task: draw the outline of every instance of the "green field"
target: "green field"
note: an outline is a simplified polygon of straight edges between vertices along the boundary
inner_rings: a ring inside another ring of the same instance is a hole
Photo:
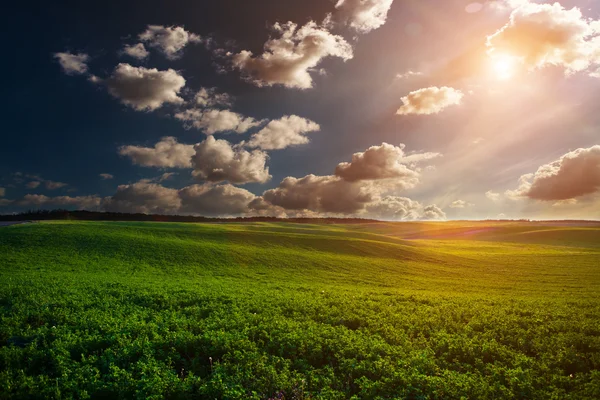
[[[0,398],[214,399],[600,399],[600,224],[570,224],[490,222],[321,224],[261,223],[192,224],[115,222],[48,222],[0,227]]]

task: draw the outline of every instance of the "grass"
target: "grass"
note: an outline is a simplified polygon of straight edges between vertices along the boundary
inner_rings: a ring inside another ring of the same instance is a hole
[[[600,226],[592,224],[506,223],[478,222],[324,225],[273,223],[233,224],[119,223],[113,222],[48,222],[0,227],[0,398],[213,399],[484,399],[600,399]]]

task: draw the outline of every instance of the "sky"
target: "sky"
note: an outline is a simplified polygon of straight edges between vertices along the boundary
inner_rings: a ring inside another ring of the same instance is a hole
[[[505,219],[600,219],[600,48],[600,2],[589,0],[563,0],[559,3],[523,0],[482,1],[436,0],[290,0],[146,1],[92,3],[71,1],[10,4],[5,27],[16,39],[5,42],[4,93],[0,107],[4,124],[0,154],[0,214],[40,209],[83,209],[99,211],[216,216],[353,217],[398,220]]]

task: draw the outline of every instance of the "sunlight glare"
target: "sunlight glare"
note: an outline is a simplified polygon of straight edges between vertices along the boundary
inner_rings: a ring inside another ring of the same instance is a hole
[[[496,78],[500,80],[508,80],[514,76],[515,72],[516,65],[516,61],[514,57],[507,55],[496,55],[491,58],[491,64],[493,73]]]

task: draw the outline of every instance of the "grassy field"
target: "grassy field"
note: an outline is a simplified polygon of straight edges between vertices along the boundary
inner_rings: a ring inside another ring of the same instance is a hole
[[[575,224],[475,222],[324,225],[273,223],[233,224],[201,224],[90,222],[46,222],[0,227],[0,398],[189,399],[600,399],[600,224]]]

